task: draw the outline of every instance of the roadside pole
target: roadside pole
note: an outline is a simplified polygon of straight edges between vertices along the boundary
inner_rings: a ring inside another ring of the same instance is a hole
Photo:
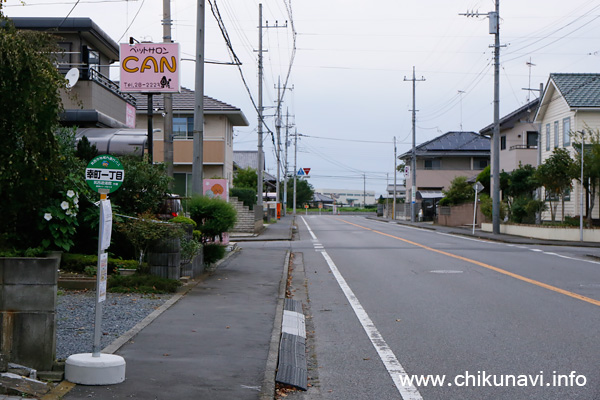
[[[122,356],[101,353],[101,330],[103,303],[106,299],[108,254],[104,251],[110,247],[112,227],[112,212],[110,200],[106,196],[118,189],[123,183],[125,172],[121,163],[116,157],[109,155],[101,155],[96,157],[89,162],[85,172],[85,178],[87,183],[92,189],[100,194],[100,215],[98,237],[97,283],[96,288],[95,320],[92,353],[74,354],[68,357],[65,363],[65,378],[70,382],[83,385],[109,385],[124,382],[126,363]]]

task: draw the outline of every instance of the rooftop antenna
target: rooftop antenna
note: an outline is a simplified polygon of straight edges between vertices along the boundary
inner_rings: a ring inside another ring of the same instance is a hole
[[[460,130],[462,133],[463,129],[463,120],[462,103],[462,97],[465,92],[466,94],[466,92],[462,90],[458,90],[458,93],[460,97]]]
[[[531,71],[533,66],[537,66],[531,62],[531,56],[529,60],[529,61],[526,62],[526,66],[527,65],[529,69],[529,73],[528,88],[531,88]],[[530,99],[531,89],[528,89],[527,93],[527,103],[531,102],[530,101]]]

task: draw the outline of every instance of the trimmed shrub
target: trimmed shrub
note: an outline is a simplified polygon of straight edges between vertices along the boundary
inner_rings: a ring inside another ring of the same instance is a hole
[[[225,201],[218,198],[211,198],[203,196],[194,196],[189,203],[189,213],[191,217],[197,224],[197,228],[201,231],[203,243],[211,242],[217,238],[222,239],[222,234],[229,231],[235,225],[237,218],[237,213],[234,207]]]
[[[226,250],[224,245],[214,244],[205,244],[203,251],[204,263],[208,265],[213,263],[223,258],[225,255]]]
[[[239,198],[238,200],[242,201],[244,205],[248,207],[252,210],[254,206],[257,202],[257,195],[256,190],[249,188],[232,188],[230,191],[230,196]]]
[[[80,273],[84,273],[86,268],[91,266],[95,268],[97,265],[97,255],[72,254],[64,253],[61,259],[61,270],[69,272]],[[113,258],[108,258],[108,272],[110,273],[116,269],[120,268],[135,269],[139,266],[137,260],[125,260]]]
[[[197,226],[196,222],[192,219],[184,216],[178,216],[176,217],[171,219],[167,222],[174,223],[187,224],[192,226],[194,228],[198,227]]]
[[[156,293],[172,293],[176,292],[177,288],[183,284],[180,281],[172,279],[163,278],[151,275],[141,274],[136,274],[128,276],[111,275],[108,280],[108,292],[125,293],[141,293],[145,294]]]

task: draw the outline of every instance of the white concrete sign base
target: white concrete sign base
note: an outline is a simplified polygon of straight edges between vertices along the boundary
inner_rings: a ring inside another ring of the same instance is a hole
[[[65,364],[65,379],[70,382],[83,385],[108,385],[122,383],[125,379],[125,372],[126,364],[124,358],[120,356],[109,354],[100,354],[100,357],[93,357],[91,353],[83,353],[81,354],[75,354],[68,357]]]

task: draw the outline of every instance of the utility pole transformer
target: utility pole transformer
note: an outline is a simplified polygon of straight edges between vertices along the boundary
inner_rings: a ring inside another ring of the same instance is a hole
[[[198,0],[197,7],[197,25],[196,48],[195,83],[195,104],[193,134],[193,154],[192,177],[192,193],[196,195],[202,195],[203,177],[203,154],[204,124],[204,110],[203,106],[204,88],[204,40],[205,34],[204,30],[205,22],[205,0]]]
[[[412,81],[413,88],[412,97],[413,104],[412,109],[412,145],[411,168],[411,176],[412,180],[411,193],[411,222],[416,222],[416,110],[416,81],[426,81],[423,77],[419,79],[416,79],[415,74],[415,68],[413,65],[413,75],[412,79],[408,79],[404,76],[404,81]]]

